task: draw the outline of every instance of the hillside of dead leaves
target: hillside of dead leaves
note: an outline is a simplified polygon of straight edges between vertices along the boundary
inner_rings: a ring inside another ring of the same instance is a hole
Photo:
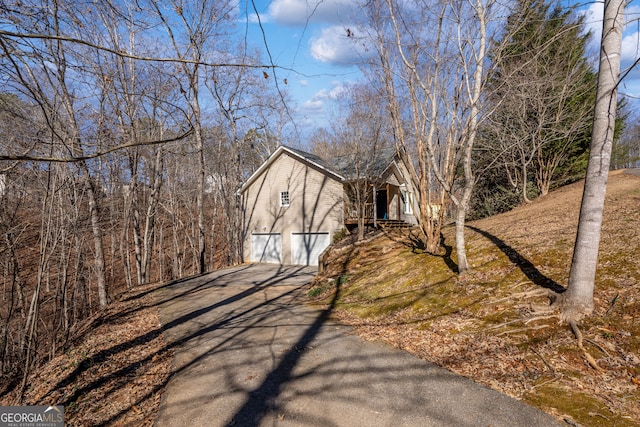
[[[30,377],[23,396],[18,396],[18,385],[10,392],[0,397],[0,405],[64,405],[66,426],[124,425],[139,426],[151,426],[155,419],[164,387],[168,380],[173,352],[164,342],[156,305],[151,293],[160,284],[148,284],[121,294],[108,308],[97,313],[75,332],[75,336],[64,351],[42,366]]]
[[[308,294],[318,302],[339,292],[336,316],[353,327],[365,339],[384,341],[539,408],[572,425],[595,426],[640,426],[640,212],[640,177],[618,172],[611,173],[608,187],[596,285],[594,314],[579,324],[584,338],[584,351],[578,348],[576,338],[568,327],[559,321],[559,311],[550,305],[550,290],[561,291],[568,278],[578,218],[583,182],[569,185],[531,203],[494,217],[468,223],[466,234],[468,255],[474,270],[461,276],[456,274],[454,229],[450,225],[443,230],[444,247],[439,257],[423,253],[416,230],[392,231],[371,237],[363,244],[344,242],[331,250],[326,271],[315,280]]]
[[[343,241],[331,250],[327,270],[309,287],[310,303],[317,303],[339,291],[336,316],[366,339],[382,340],[544,410],[574,426],[639,426],[640,416],[640,238],[640,177],[614,172],[609,180],[596,289],[596,311],[580,324],[587,353],[596,363],[597,369],[588,362],[586,354],[579,349],[570,328],[559,322],[558,313],[549,307],[548,289],[564,285],[567,280],[583,183],[566,186],[533,203],[495,217],[469,223],[467,232],[468,254],[474,271],[461,277],[455,273],[455,250],[452,226],[444,229],[444,248],[439,257],[423,253],[418,236],[411,230],[375,234],[362,243]],[[67,426],[120,425],[152,425],[158,410],[161,394],[169,378],[173,350],[164,342],[152,291],[163,284],[156,283],[135,288],[119,295],[107,309],[99,312],[80,327],[64,350],[30,376],[21,404],[64,404]],[[0,405],[15,404],[20,399],[15,390],[0,396]]]

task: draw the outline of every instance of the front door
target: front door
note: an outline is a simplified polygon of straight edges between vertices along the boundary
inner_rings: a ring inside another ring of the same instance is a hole
[[[388,205],[387,192],[386,190],[378,190],[376,193],[376,218],[381,220],[388,219],[388,215],[387,206]]]

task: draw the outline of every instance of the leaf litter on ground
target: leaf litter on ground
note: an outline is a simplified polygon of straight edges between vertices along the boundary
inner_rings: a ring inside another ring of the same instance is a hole
[[[586,348],[604,371],[596,371],[586,361],[571,332],[550,309],[546,290],[541,290],[523,270],[534,268],[535,278],[546,277],[561,285],[567,281],[582,187],[580,182],[563,187],[540,199],[505,214],[471,223],[467,233],[468,253],[475,270],[461,277],[452,272],[444,257],[419,253],[411,249],[416,237],[407,231],[372,235],[363,242],[354,242],[352,236],[333,246],[326,269],[310,286],[319,288],[309,303],[326,302],[339,286],[340,293],[334,317],[351,326],[365,339],[381,340],[535,406],[575,426],[640,426],[640,257],[640,178],[615,172],[609,180],[596,289],[594,314],[581,323]],[[65,404],[66,425],[153,425],[163,391],[170,374],[172,350],[164,343],[157,310],[150,291],[162,284],[155,283],[134,288],[83,324],[67,347],[30,377],[21,404]],[[1,397],[0,404],[9,405],[20,401],[14,391]],[[454,242],[452,226],[444,228],[445,243]]]
[[[559,418],[585,426],[640,426],[640,257],[640,178],[617,171],[611,174],[608,185],[596,286],[594,314],[580,322],[585,349],[603,371],[594,369],[578,346],[570,328],[559,321],[559,311],[550,305],[549,291],[541,285],[563,285],[567,283],[578,218],[583,181],[559,189],[533,202],[497,216],[469,223],[466,233],[468,255],[474,270],[461,276],[454,274],[442,254],[437,256],[419,253],[410,247],[418,236],[417,230],[387,231],[368,238],[368,244],[346,245],[328,254],[326,270],[315,278],[312,288],[324,286],[324,292],[313,301],[326,300],[339,291],[335,317],[350,325],[365,339],[381,340],[539,408]],[[448,226],[443,229],[445,244],[453,246],[452,259],[455,255],[454,227]],[[344,277],[341,285],[326,286],[328,279]]]

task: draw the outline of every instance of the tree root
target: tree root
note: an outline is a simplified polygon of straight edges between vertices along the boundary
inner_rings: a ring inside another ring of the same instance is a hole
[[[556,311],[554,307],[547,305],[543,305],[530,303],[530,304],[521,306],[524,308],[528,308],[532,313],[544,314],[543,313],[549,314],[552,313]],[[559,315],[557,314],[553,315],[546,316],[549,317],[556,317]]]
[[[534,317],[528,318],[523,321],[525,325],[526,325],[532,322],[540,320],[544,320],[554,318],[561,316],[557,313],[552,313],[552,311],[545,311],[542,313],[547,313],[549,314]]]
[[[603,317],[607,317],[614,307],[615,304],[619,298],[619,292],[618,292],[611,301],[610,304],[609,308],[608,308]]]
[[[488,330],[492,330],[501,328],[507,326],[511,324],[518,323],[522,322],[522,319],[517,319],[505,322],[504,322],[500,324],[491,326],[485,329]]]
[[[583,345],[583,336],[580,330],[577,325],[576,321],[572,320],[569,320],[568,323],[577,340],[578,347],[583,353],[589,365],[600,372],[605,372],[605,370],[598,365],[597,362],[590,353],[589,354]]]
[[[537,351],[532,347],[531,346],[531,351],[537,355],[547,367],[549,370],[555,374],[556,374],[556,371],[554,367],[548,363],[546,359]],[[556,378],[552,379],[554,380],[558,379]]]
[[[504,335],[523,332],[537,330],[545,328],[550,327],[550,325],[538,325],[538,326],[522,328],[518,329],[504,331],[497,334],[496,333],[496,337],[502,336]]]
[[[607,352],[605,348],[595,341],[590,339],[584,338],[584,342],[585,341],[591,344],[599,349],[605,354],[609,357],[611,357],[611,355]]]
[[[533,290],[525,291],[508,295],[508,296],[494,300],[487,301],[486,304],[496,304],[505,301],[510,300],[527,298],[534,297],[545,296],[549,293],[545,290],[535,289]],[[525,281],[515,285],[516,287],[522,284],[527,283],[532,283],[529,281]]]
[[[543,320],[552,318],[559,317],[559,314],[553,314],[550,310],[549,312],[545,311],[544,313],[550,313],[544,315],[528,318],[519,318],[486,328],[486,330],[492,330],[501,328],[516,323],[521,323],[527,325],[532,322],[539,320]],[[549,325],[541,325],[537,327],[532,327],[520,329],[515,331],[504,332],[500,334],[518,332],[522,331],[527,330],[539,329],[543,327],[549,327]]]

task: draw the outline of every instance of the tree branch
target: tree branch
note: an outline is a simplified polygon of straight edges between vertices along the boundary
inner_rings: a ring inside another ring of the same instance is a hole
[[[214,63],[197,60],[193,60],[182,58],[168,58],[141,56],[128,53],[118,50],[103,46],[80,39],[61,35],[30,33],[20,33],[4,30],[0,30],[0,36],[4,36],[17,38],[28,39],[55,40],[84,45],[92,48],[110,53],[125,58],[142,61],[157,62],[168,62],[200,65],[210,67],[236,67],[260,69],[280,69],[288,71],[294,71],[294,70],[271,64],[255,64],[224,62]]]
[[[194,129],[189,129],[188,131],[174,138],[143,142],[137,142],[122,144],[103,150],[90,154],[80,156],[66,157],[48,157],[34,156],[26,154],[18,155],[0,155],[0,161],[30,161],[45,162],[66,163],[70,163],[94,159],[107,154],[124,149],[140,146],[146,146],[163,144],[178,141],[190,136]]]

